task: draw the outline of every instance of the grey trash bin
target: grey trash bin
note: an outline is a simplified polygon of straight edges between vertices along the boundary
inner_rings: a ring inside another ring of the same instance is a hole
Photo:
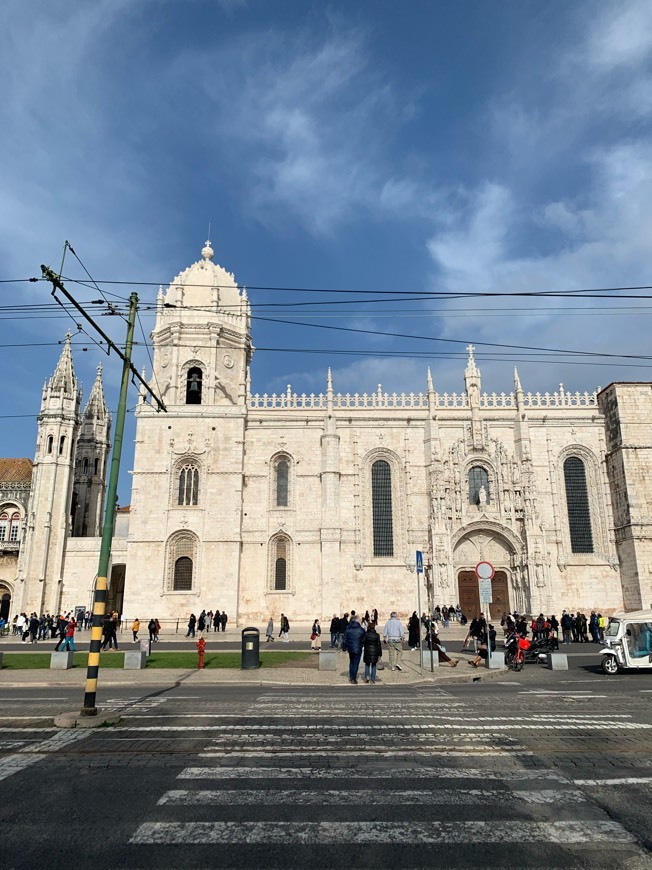
[[[245,670],[252,669],[258,669],[260,666],[259,647],[260,633],[258,629],[254,627],[243,628],[241,633],[242,637],[241,655],[242,659],[241,664],[241,669]]]

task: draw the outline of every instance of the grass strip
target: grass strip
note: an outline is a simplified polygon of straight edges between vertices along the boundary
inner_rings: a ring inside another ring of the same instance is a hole
[[[197,667],[197,654],[192,652],[155,652],[148,658],[147,667],[157,669],[193,669]],[[50,665],[50,653],[4,653],[3,669],[14,670],[49,669]],[[287,667],[293,663],[300,663],[312,658],[317,667],[317,657],[309,652],[292,651],[260,652],[261,668]],[[204,662],[207,669],[221,668],[226,669],[241,669],[241,656],[239,652],[213,652],[206,654]],[[106,652],[101,654],[100,668],[122,669],[124,664],[124,652]],[[73,668],[83,668],[87,665],[88,653],[79,652],[74,655]]]

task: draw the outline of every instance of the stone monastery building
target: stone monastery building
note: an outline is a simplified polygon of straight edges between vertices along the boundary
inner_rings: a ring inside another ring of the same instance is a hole
[[[415,392],[342,395],[328,376],[323,394],[252,394],[249,372],[253,352],[250,302],[231,274],[213,262],[213,250],[207,241],[200,260],[181,273],[158,296],[152,386],[162,397],[169,412],[159,414],[142,394],[138,406],[131,506],[117,515],[108,603],[129,617],[173,619],[207,608],[222,608],[240,625],[285,613],[293,620],[324,619],[348,609],[416,610],[415,550],[423,550],[426,573],[420,576],[422,607],[459,602],[468,615],[480,610],[474,567],[482,559],[494,564],[492,616],[507,611],[560,613],[562,608],[609,611],[652,607],[652,439],[652,384],[615,382],[598,394],[558,391],[541,395],[525,392],[515,371],[513,393],[482,394],[480,372],[469,346],[463,392],[438,394],[429,372]],[[83,410],[68,339],[54,373],[43,389],[31,483],[28,460],[0,461],[0,594],[6,613],[56,611],[90,606],[98,559],[110,433],[100,371]]]

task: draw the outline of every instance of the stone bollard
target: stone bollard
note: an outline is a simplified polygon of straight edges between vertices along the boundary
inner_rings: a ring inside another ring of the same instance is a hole
[[[0,653],[0,670],[2,669],[3,665],[3,661],[4,653]]]
[[[337,655],[336,650],[319,650],[319,671],[337,671]]]
[[[505,656],[504,651],[495,651],[491,653],[491,658],[486,660],[486,667],[490,669],[505,669]]]
[[[147,656],[145,652],[135,651],[129,651],[124,653],[124,662],[123,669],[137,670],[146,668],[147,660]]]
[[[568,659],[566,653],[547,653],[547,667],[552,670],[568,670]]]
[[[62,652],[57,651],[51,653],[50,665],[50,669],[71,669],[73,666],[74,653],[68,649]]]

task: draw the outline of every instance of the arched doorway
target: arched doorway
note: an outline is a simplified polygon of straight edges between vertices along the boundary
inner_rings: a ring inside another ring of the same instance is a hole
[[[481,612],[478,581],[474,569],[478,562],[484,560],[491,562],[495,569],[492,585],[492,603],[490,607],[490,617],[492,621],[499,620],[504,612],[510,612],[509,588],[510,584],[513,547],[506,537],[497,532],[479,528],[462,535],[455,546],[453,555],[455,570],[458,581],[458,590],[460,605],[466,616],[471,618]]]
[[[0,585],[0,618],[3,618],[8,624],[11,608],[11,593],[7,587],[3,585]]]
[[[112,566],[111,574],[107,597],[106,612],[116,611],[121,616],[123,616],[123,607],[126,564],[117,564]]]

